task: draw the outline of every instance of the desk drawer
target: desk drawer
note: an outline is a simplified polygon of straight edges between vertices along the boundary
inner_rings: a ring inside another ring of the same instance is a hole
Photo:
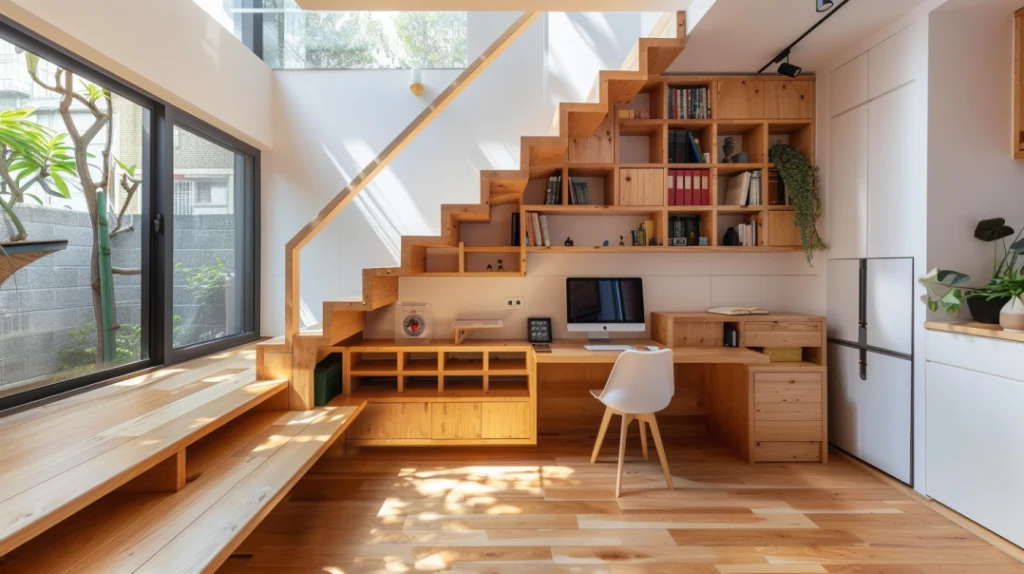
[[[821,322],[813,321],[748,321],[743,324],[743,339],[739,346],[748,347],[820,347],[822,335],[821,330]]]
[[[823,432],[822,421],[755,421],[755,441],[821,441]]]
[[[822,442],[817,441],[784,442],[770,441],[755,442],[754,457],[755,462],[816,462],[821,460]]]
[[[820,405],[822,401],[822,372],[800,372],[798,373],[755,373],[755,407],[762,403],[816,403]]]

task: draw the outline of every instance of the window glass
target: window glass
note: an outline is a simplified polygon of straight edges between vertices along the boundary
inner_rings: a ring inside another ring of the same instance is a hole
[[[0,321],[0,397],[146,358],[142,334],[147,322],[142,315],[142,195],[149,186],[143,164],[144,127],[151,112],[78,74],[61,68],[9,42],[0,40]]]
[[[242,155],[175,125],[173,140],[174,214],[173,343],[176,348],[209,341],[240,333],[242,328],[243,295],[241,281],[244,223],[240,218],[244,184],[244,159]]]

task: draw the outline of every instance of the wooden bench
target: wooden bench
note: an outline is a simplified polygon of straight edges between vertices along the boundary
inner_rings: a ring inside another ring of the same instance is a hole
[[[146,374],[7,417],[0,420],[0,557],[35,537],[115,490],[174,492],[184,487],[188,447],[231,421],[257,408],[279,408],[287,398],[287,381],[256,381],[252,358],[255,352],[251,348],[225,353]]]
[[[65,572],[214,572],[348,426],[366,404],[342,399],[327,406],[304,412],[270,411],[251,411],[186,449],[187,485],[177,493],[163,493],[118,491],[111,493],[0,560],[0,572],[52,573]]]

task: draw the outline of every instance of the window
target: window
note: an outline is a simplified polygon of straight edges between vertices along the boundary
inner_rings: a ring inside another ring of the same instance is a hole
[[[260,55],[272,68],[289,69],[396,69],[418,67],[424,69],[466,68],[467,62],[467,12],[304,11],[292,0],[193,0]]]
[[[258,329],[259,151],[97,68],[72,57],[58,47],[13,26],[0,15],[0,410],[152,366],[176,362],[257,339]]]

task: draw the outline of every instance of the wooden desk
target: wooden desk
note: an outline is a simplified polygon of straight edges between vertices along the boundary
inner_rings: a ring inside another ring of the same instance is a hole
[[[766,364],[770,362],[768,356],[760,352],[744,348],[708,347],[680,347],[673,350],[673,361],[678,364],[706,364],[710,363],[741,364]],[[557,341],[551,344],[552,353],[536,353],[536,363],[576,364],[614,364],[621,351],[589,351],[583,347],[591,343],[580,341]],[[652,340],[630,340],[597,344],[619,344],[630,345],[642,349],[650,344],[664,350],[668,347]]]

